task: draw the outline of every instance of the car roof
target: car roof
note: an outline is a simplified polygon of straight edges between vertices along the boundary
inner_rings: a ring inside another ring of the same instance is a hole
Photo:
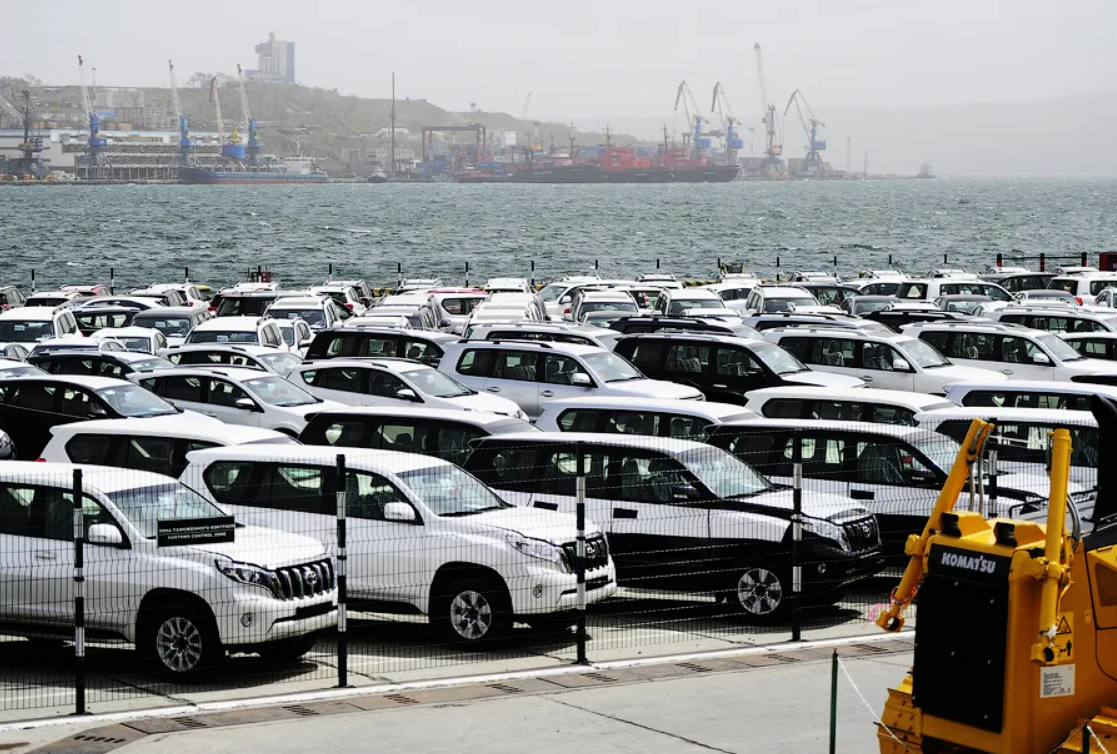
[[[34,381],[70,384],[86,387],[95,391],[101,389],[113,387],[132,386],[131,382],[127,380],[107,377],[83,375],[57,375],[49,374],[12,378],[4,381],[4,386]]]
[[[678,289],[664,289],[669,299],[685,299],[689,298],[700,299],[716,299],[720,301],[721,299],[716,292],[708,289],[696,287],[689,287]]]
[[[809,325],[803,325],[792,327],[772,328],[764,332],[766,336],[775,335],[792,335],[813,334],[847,338],[857,338],[890,341],[894,342],[916,340],[913,336],[906,334],[872,328],[827,326],[825,323],[817,326]]]
[[[278,376],[268,372],[240,367],[215,364],[211,366],[205,365],[192,365],[177,367],[173,369],[164,369],[149,373],[145,373],[137,379],[160,378],[178,376],[222,376],[238,382],[254,379]]]
[[[426,370],[430,370],[434,368],[424,364],[404,359],[380,359],[379,358],[334,358],[318,360],[307,360],[297,369],[301,370],[341,367],[375,369],[396,372],[408,372]]]
[[[1082,383],[1066,381],[1038,380],[1013,380],[996,382],[976,380],[972,380],[950,384],[947,388],[948,393],[962,394],[979,390],[1051,392],[1069,394],[1086,394],[1103,393],[1117,398],[1117,387],[1088,383]],[[1102,333],[1092,333],[1088,335],[1103,335]],[[1113,333],[1103,333],[1107,335],[1117,335]]]
[[[333,328],[322,331],[316,336],[316,340],[332,334],[355,334],[403,336],[410,338],[422,338],[437,342],[457,340],[460,336],[429,330],[422,330],[376,326],[370,327],[337,326]]]
[[[458,409],[421,408],[378,406],[368,406],[364,407],[346,407],[320,410],[307,418],[338,415],[345,416],[389,417],[442,420],[460,422],[482,427],[492,426],[513,422],[525,425],[521,431],[530,431],[534,428],[529,423],[504,415],[483,411],[467,411]]]
[[[1112,340],[1117,339],[1117,332],[1107,331],[1103,332],[1067,333],[1058,336],[1065,341],[1070,341],[1090,339],[1095,339]]]
[[[136,314],[136,318],[143,319],[150,318],[177,317],[185,317],[207,310],[203,307],[180,307],[165,307],[146,310],[141,311]]]
[[[281,310],[287,308],[305,308],[309,307],[318,308],[326,308],[328,305],[325,299],[316,297],[283,297],[270,306],[268,311],[277,310]]]
[[[250,344],[202,343],[198,344],[187,344],[169,347],[162,353],[171,354],[189,352],[209,352],[213,351],[222,352],[231,352],[253,356],[272,355],[279,353],[286,353],[275,348]]]
[[[274,298],[282,295],[282,291],[274,289],[239,289],[231,288],[217,292],[223,298]]]
[[[491,439],[512,443],[532,443],[536,444],[557,443],[578,443],[641,448],[675,454],[701,449],[710,451],[711,446],[705,443],[688,440],[640,435],[632,435],[601,433],[567,432],[525,432],[504,434],[488,438],[482,438],[476,442],[485,443]]]
[[[440,467],[454,467],[450,462],[431,456],[385,450],[356,449],[306,445],[239,445],[195,451],[187,455],[191,463],[221,460],[272,461],[283,461],[300,464],[318,464],[335,467],[339,455],[344,455],[348,469],[398,474],[421,469]]]
[[[594,290],[586,291],[583,296],[583,301],[590,300],[608,300],[610,299],[624,301],[631,301],[633,297],[625,292],[614,289],[600,291]]]
[[[543,406],[544,411],[557,411],[574,408],[665,411],[695,415],[715,421],[731,416],[756,415],[751,411],[739,405],[700,401],[681,401],[677,399],[630,397],[586,396],[570,398],[549,400]]]
[[[801,297],[804,292],[809,292],[807,289],[799,286],[782,286],[775,285],[771,286],[763,286],[758,288],[765,297],[782,296],[792,296]]]
[[[784,398],[818,399],[835,401],[842,400],[854,400],[860,402],[899,405],[918,410],[931,405],[941,406],[953,404],[945,398],[917,392],[885,389],[841,388],[814,386],[801,386],[788,385],[775,387],[755,389],[748,392],[746,397],[750,401],[758,399],[774,400]]]
[[[197,326],[194,331],[249,331],[253,332],[261,325],[264,318],[255,316],[233,316],[229,317],[220,317],[209,320]]]
[[[612,352],[599,346],[592,346],[580,344],[556,342],[510,340],[471,340],[450,344],[451,347],[467,348],[465,347],[513,348],[521,348],[568,353],[574,355],[590,355],[605,352]]]
[[[52,321],[56,313],[56,309],[47,307],[18,307],[0,312],[0,320],[31,321]]]
[[[752,429],[792,429],[831,430],[856,433],[858,435],[880,435],[902,439],[909,442],[924,441],[943,441],[943,435],[924,428],[893,424],[810,419],[781,419],[761,417],[757,419],[731,422],[721,425],[727,431],[735,428]]]
[[[36,355],[29,357],[36,361],[47,359],[67,358],[74,359],[86,359],[99,357],[129,363],[133,362],[150,360],[158,357],[151,354],[128,351],[102,351],[91,349],[87,350],[59,351],[44,355]]]
[[[256,427],[218,422],[207,418],[183,415],[93,420],[64,424],[51,428],[54,437],[82,434],[140,435],[145,436],[172,436],[178,438],[204,440],[233,444],[257,442],[270,439],[278,439],[286,436],[278,431]]]
[[[763,339],[740,337],[728,334],[707,331],[703,330],[699,332],[682,332],[676,331],[626,334],[622,337],[626,340],[631,339],[684,340],[706,342],[712,342],[742,345],[753,347],[760,344],[775,345]]]
[[[0,481],[40,484],[73,488],[73,471],[82,470],[82,483],[87,490],[96,490],[108,494],[125,490],[179,483],[175,478],[160,474],[134,469],[49,462],[7,461],[0,465]]]
[[[1097,426],[1096,421],[1090,412],[1064,409],[1051,409],[984,406],[957,407],[932,410],[918,413],[915,418],[918,423],[935,420],[940,421],[977,418],[998,421],[1037,422],[1048,424],[1065,424],[1069,426]]]

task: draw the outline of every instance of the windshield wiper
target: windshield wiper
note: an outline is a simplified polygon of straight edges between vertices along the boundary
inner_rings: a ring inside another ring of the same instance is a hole
[[[502,505],[469,510],[459,510],[438,514],[443,517],[460,517],[472,515],[495,510],[503,510]]]

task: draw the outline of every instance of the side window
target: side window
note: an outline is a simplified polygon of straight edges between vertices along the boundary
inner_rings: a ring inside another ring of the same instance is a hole
[[[751,352],[743,348],[732,346],[719,346],[717,350],[717,375],[722,376],[748,376],[762,374],[763,370]]]
[[[863,415],[864,408],[863,404],[847,401],[837,401],[819,400],[812,402],[814,411],[805,418],[843,421],[861,421],[866,420]]]
[[[679,439],[688,439],[703,442],[708,438],[707,426],[711,423],[705,418],[682,415],[659,415],[660,426],[658,434],[663,435],[663,423],[667,422],[667,436]]]
[[[663,350],[663,343],[659,341],[652,341],[648,342],[638,342],[634,347],[631,354],[628,358],[631,363],[641,370],[648,369],[655,369],[659,367],[660,362]]]
[[[676,492],[681,486],[691,484],[690,476],[683,465],[670,457],[662,456],[651,457],[644,455],[630,454],[616,448],[608,471],[615,474],[614,465],[619,466],[620,499],[635,502],[666,504],[686,503],[685,499],[681,500],[676,498]]]
[[[701,373],[706,372],[710,362],[712,347],[705,345],[699,346],[684,344],[669,345],[666,360],[666,369],[673,372]]]
[[[55,400],[57,396],[57,387],[40,383],[20,384],[8,400],[18,407],[26,410],[52,413],[56,411]]]
[[[108,416],[107,412],[101,400],[84,389],[66,387],[62,389],[62,399],[60,411],[63,415],[84,418],[95,416]]]
[[[358,349],[358,338],[341,334],[337,334],[326,344],[325,351],[325,357],[330,358],[347,357],[355,355]]]
[[[868,415],[865,420],[875,423],[880,423],[909,426],[916,426],[915,411],[894,406],[882,405],[866,405],[865,408]]]
[[[308,385],[313,386],[319,386],[319,380],[322,374],[323,373],[316,370],[300,372],[301,379]]]
[[[544,377],[543,381],[550,384],[573,385],[575,376],[581,374],[588,378],[589,376],[575,359],[560,354],[544,353],[543,357]]]
[[[126,439],[124,450],[124,468],[148,471],[176,476],[182,471],[175,459],[175,450],[176,440],[171,438],[151,437],[135,437]]]
[[[472,376],[487,376],[491,374],[497,352],[490,349],[466,349],[460,358],[456,368],[460,374]]]
[[[199,403],[204,402],[204,394],[201,378],[179,376],[161,379],[156,381],[161,387],[160,394],[166,399],[172,401],[176,400]]]
[[[358,368],[329,368],[319,371],[316,376],[317,380],[313,384],[318,387],[347,392],[358,393],[362,391],[363,376],[366,370]]]
[[[214,499],[223,504],[243,504],[247,502],[264,507],[272,507],[256,497],[257,490],[250,487],[253,468],[257,465],[251,461],[231,462],[219,462],[209,466],[203,474],[203,478]]]
[[[538,353],[527,351],[500,351],[496,360],[495,369],[493,373],[493,378],[535,382],[537,378],[536,363]]]
[[[1000,336],[1001,361],[1009,363],[1028,364],[1034,364],[1034,356],[1042,351],[1032,342],[1023,338],[1012,336]]]
[[[346,478],[346,513],[356,518],[385,521],[384,508],[387,503],[396,502],[407,502],[407,498],[398,489],[382,476],[368,472],[348,471]]]
[[[65,446],[66,455],[72,463],[81,464],[117,466],[117,438],[112,436],[92,435],[79,435],[74,436]]]
[[[727,445],[724,441],[715,443],[732,453],[742,461],[752,466],[762,474],[774,476],[792,476],[792,466],[789,460],[785,459],[783,451],[792,438],[790,433],[754,432],[746,432],[731,438]]]
[[[105,360],[99,362],[96,366],[96,372],[98,376],[121,378],[126,374],[124,367],[109,361]],[[90,361],[90,366],[94,365]]]
[[[919,339],[931,345],[941,353],[947,353],[951,333],[946,331],[932,331],[919,333]]]
[[[424,422],[404,422],[386,423],[382,424],[375,430],[373,442],[381,449],[415,453],[425,453],[428,449],[428,425]]]
[[[810,353],[811,363],[820,365],[849,368],[855,368],[859,366],[857,358],[857,343],[851,340],[827,337],[816,338]],[[865,343],[866,348],[874,344]]]
[[[402,380],[387,372],[372,372],[368,374],[367,394],[395,399],[398,399],[398,392],[407,388],[407,386]]]
[[[433,344],[426,341],[411,339],[404,341],[404,351],[402,355],[407,359],[422,360],[436,358],[440,358],[442,354],[441,349]],[[436,323],[432,323],[432,329],[436,329]]]
[[[1081,340],[1079,341],[1071,341],[1071,345],[1082,354],[1090,357],[1105,358],[1107,350],[1105,340]]]
[[[656,436],[660,435],[660,416],[651,412],[629,411],[617,410],[608,412],[605,426],[602,431],[611,433]]]
[[[536,468],[538,452],[534,447],[524,448],[497,446],[486,448],[474,454],[470,457],[469,470],[488,486],[498,489],[525,492],[542,492],[543,481]]]
[[[1074,329],[1075,332],[1108,332],[1105,326],[1101,323],[1094,320],[1080,319],[1076,321]],[[1104,355],[1104,346],[1101,351]]]
[[[938,483],[936,475],[916,459],[907,447],[895,442],[887,441],[864,441],[856,444],[857,457],[856,462],[855,480],[861,483],[924,487]]]
[[[561,414],[557,422],[561,431],[570,432],[596,432],[597,423],[600,415],[600,411],[593,409],[568,409]]]
[[[225,380],[219,379],[210,379],[208,382],[208,402],[213,405],[232,408],[236,406],[237,401],[244,398],[249,398],[248,394],[238,386]]]
[[[791,418],[796,419],[802,417],[804,401],[799,399],[774,399],[766,402],[761,408],[761,412],[765,417],[772,418]]]
[[[333,421],[326,419],[319,421],[312,420],[307,428],[304,441],[308,444],[322,444],[345,447],[366,447],[364,442],[366,426],[362,421],[340,419]]]
[[[895,371],[895,362],[903,358],[899,352],[889,344],[866,342],[863,346],[863,365],[865,369],[883,371]]]
[[[993,439],[998,450],[998,460],[1012,462],[1046,463],[1046,455],[1048,444],[1048,427],[1023,424],[998,423]]]
[[[473,440],[485,436],[485,432],[466,425],[446,424],[437,429],[437,441],[434,454],[439,457],[457,464],[462,464],[472,451],[469,443]]]
[[[956,333],[947,355],[955,358],[988,361],[1002,361],[998,349],[998,336],[985,333]]]
[[[263,493],[250,502],[253,504],[287,511],[309,513],[321,513],[327,510],[332,510],[332,491],[327,478],[334,470],[319,467],[278,464],[267,464],[264,473]]]
[[[970,420],[950,420],[940,423],[934,430],[949,437],[960,443],[965,439],[971,424]],[[1002,456],[1001,460],[1004,460]]]
[[[816,339],[808,337],[788,337],[780,339],[778,345],[794,355],[797,358],[804,363],[813,363],[820,364],[825,362],[812,360],[816,357],[812,354],[815,349]]]
[[[397,344],[396,340],[389,338],[366,337],[362,339],[358,352],[354,355],[360,356],[377,357],[386,357],[391,358],[397,356]]]
[[[784,456],[786,464],[793,464],[794,454],[794,446],[797,441],[801,442],[803,472],[806,477],[835,482],[850,480],[846,470],[846,442],[841,439],[823,436],[812,437],[801,434],[789,437],[784,449]]]

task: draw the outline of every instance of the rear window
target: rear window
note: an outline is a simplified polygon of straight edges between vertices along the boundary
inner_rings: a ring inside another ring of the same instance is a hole
[[[255,345],[259,344],[258,334],[254,331],[227,331],[210,330],[206,331],[192,331],[187,339],[187,343],[191,344],[214,343],[230,343]]]
[[[216,305],[216,316],[220,317],[233,316],[262,316],[267,308],[276,300],[277,296],[253,296],[249,297],[237,296],[230,296],[226,297],[219,297],[220,301]]]
[[[1079,280],[1075,278],[1056,278],[1050,281],[1049,289],[1062,290],[1072,294],[1077,292]]]
[[[1090,411],[1090,394],[1067,394],[1056,392],[1009,390],[972,390],[962,398],[962,406],[982,406],[1012,408],[1059,409]]]

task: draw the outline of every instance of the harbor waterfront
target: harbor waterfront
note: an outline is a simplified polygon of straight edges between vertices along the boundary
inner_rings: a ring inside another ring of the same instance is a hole
[[[661,267],[682,277],[712,277],[718,261],[745,261],[747,268],[767,276],[799,269],[830,269],[836,255],[840,273],[890,266],[922,272],[948,255],[950,265],[984,269],[997,255],[1074,255],[1114,249],[1117,179],[977,179],[925,181],[761,182],[691,185],[477,185],[431,184],[256,186],[119,185],[0,188],[0,241],[5,283],[30,287],[33,269],[38,288],[73,282],[108,282],[111,268],[119,285],[147,285],[151,280],[178,279],[188,267],[193,280],[221,284],[243,279],[249,266],[270,268],[287,285],[322,281],[332,263],[336,275],[391,286],[400,264],[406,277],[441,275],[448,283],[471,282],[502,274],[545,278],[593,270],[596,261],[604,275],[626,275]]]

